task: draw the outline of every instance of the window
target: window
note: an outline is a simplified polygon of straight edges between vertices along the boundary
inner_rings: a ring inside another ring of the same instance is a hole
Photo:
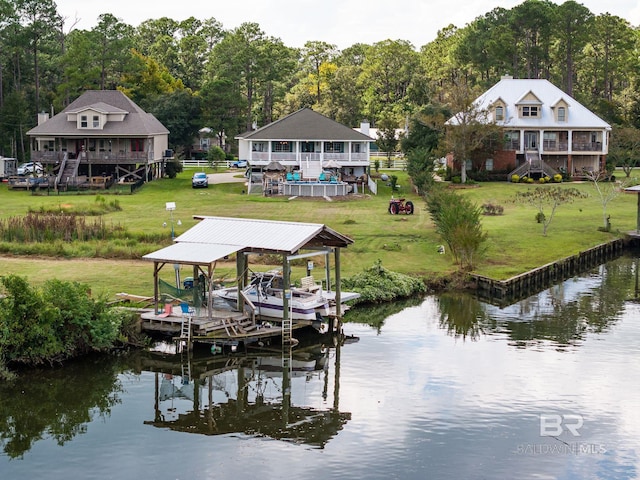
[[[536,106],[523,106],[522,109],[522,117],[538,117],[538,107]]]
[[[291,152],[293,151],[292,146],[294,145],[290,142],[285,141],[282,141],[278,142],[273,142],[273,151],[276,152]]]
[[[313,153],[315,150],[315,142],[300,142],[301,152],[306,153]]]
[[[80,119],[80,128],[88,128],[88,118],[86,115],[82,115]]]
[[[357,143],[353,143],[355,144],[352,144],[352,153],[360,153],[361,151],[361,144]]]
[[[486,160],[486,162],[485,167],[486,171],[493,171],[493,164],[494,162],[492,158],[490,158]]]
[[[503,121],[504,119],[504,107],[502,106],[497,106],[495,109],[495,120],[498,121]]]
[[[261,142],[252,142],[252,151],[255,152],[262,152],[266,151],[266,147],[265,143]]]
[[[327,153],[344,153],[344,142],[325,142],[324,145],[324,151]]]
[[[468,171],[472,170],[473,167],[472,162],[471,160],[466,160],[465,163],[465,169]]]
[[[100,121],[99,116],[95,115],[92,118],[92,124],[93,128],[99,128],[100,126]]]
[[[564,107],[559,107],[557,111],[557,121],[561,122],[565,122],[566,120],[566,108]]]

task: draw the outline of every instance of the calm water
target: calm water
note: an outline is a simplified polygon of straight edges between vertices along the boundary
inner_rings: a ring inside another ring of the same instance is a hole
[[[229,357],[206,354],[184,362],[159,354],[144,354],[86,361],[53,371],[32,371],[15,384],[0,386],[0,479],[202,479],[206,478],[405,479],[640,479],[640,303],[635,303],[636,259],[620,259],[504,309],[461,295],[433,296],[412,304],[353,310],[344,330],[347,335],[359,337],[338,348],[322,346],[293,350],[289,368],[282,369],[282,353]]]

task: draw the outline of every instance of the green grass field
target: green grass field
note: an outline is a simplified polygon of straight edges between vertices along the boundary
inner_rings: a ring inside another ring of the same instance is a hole
[[[246,187],[243,183],[216,184],[206,189],[191,189],[191,170],[186,170],[176,178],[153,181],[133,195],[107,196],[107,200],[117,198],[123,210],[105,215],[105,220],[125,227],[130,232],[165,235],[166,243],[153,246],[159,248],[170,243],[170,226],[163,227],[163,223],[171,224],[165,203],[171,201],[177,204],[173,214],[175,233],[179,234],[195,224],[194,215],[211,215],[322,223],[353,239],[355,243],[344,251],[342,257],[342,276],[348,277],[380,260],[385,267],[395,271],[428,277],[444,277],[457,270],[449,254],[438,255],[438,246],[442,243],[436,234],[423,200],[411,191],[406,172],[386,172],[398,176],[400,191],[393,194],[412,200],[417,208],[414,215],[390,215],[386,210],[392,193],[389,186],[379,180],[378,196],[362,195],[347,200],[293,199],[244,194]],[[490,202],[504,207],[504,215],[483,217],[483,226],[488,235],[486,249],[477,266],[475,272],[500,280],[610,240],[636,228],[637,200],[636,195],[620,194],[608,204],[607,211],[611,217],[612,231],[607,233],[598,230],[603,224],[602,205],[592,184],[575,182],[562,184],[567,187],[575,187],[589,194],[588,198],[559,207],[545,237],[542,233],[542,226],[535,221],[536,209],[514,202],[516,193],[535,186],[505,183],[484,183],[472,188],[460,188],[458,192],[480,205]],[[54,277],[66,280],[75,280],[90,284],[93,290],[110,296],[120,291],[147,296],[153,292],[152,263],[139,260],[115,260],[84,258],[35,258],[31,256],[0,257],[3,272],[24,275],[34,282]],[[0,189],[0,218],[27,214],[28,210],[66,205],[88,210],[95,202],[95,195],[33,195],[29,192],[8,190],[4,184]],[[235,263],[218,264],[218,275],[231,279],[235,274]],[[71,246],[76,253],[83,251],[82,246]]]

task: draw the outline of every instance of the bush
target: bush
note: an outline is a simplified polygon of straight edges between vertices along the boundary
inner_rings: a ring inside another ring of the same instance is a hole
[[[504,211],[504,207],[500,205],[495,205],[492,203],[487,203],[482,205],[484,215],[502,215]]]
[[[546,178],[542,177],[539,179],[539,183],[542,184],[544,184],[546,180],[544,179]]]
[[[527,178],[526,179],[526,183],[532,184],[533,182],[534,184],[534,179],[529,177]]]
[[[382,266],[381,260],[377,260],[373,266],[350,278],[342,279],[342,289],[358,292],[361,296],[356,303],[371,303],[386,302],[401,298],[411,297],[426,292],[426,286],[420,279],[388,270]]]
[[[94,351],[100,351],[113,347],[120,337],[120,330],[123,324],[125,313],[108,306],[106,301],[92,299],[89,286],[75,282],[64,282],[57,280],[49,280],[40,288],[31,287],[24,278],[14,275],[9,275],[1,278],[4,296],[0,301],[0,325],[4,334],[0,337],[0,364],[14,362],[32,365],[57,362]]]
[[[561,183],[563,181],[563,177],[562,174],[559,173],[554,175],[553,180],[556,183]]]
[[[517,183],[521,180],[520,179],[519,175],[515,174],[514,173],[511,177],[511,182],[513,183]]]
[[[455,176],[450,180],[455,184],[461,184],[461,177],[459,176]]]
[[[181,162],[177,159],[173,159],[166,162],[165,167],[165,173],[167,177],[172,179],[176,178],[177,174],[183,171],[183,167]]]

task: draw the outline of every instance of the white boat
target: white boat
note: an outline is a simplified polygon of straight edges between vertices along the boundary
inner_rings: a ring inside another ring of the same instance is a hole
[[[277,319],[283,319],[283,292],[281,278],[276,270],[262,273],[254,273],[251,282],[243,291],[244,295],[256,306],[256,315]],[[330,313],[329,299],[323,293],[321,289],[310,291],[299,288],[292,288],[289,300],[289,317],[293,320],[307,320],[312,321],[321,320]],[[212,291],[214,295],[228,302],[233,306],[237,305],[238,294],[236,286]]]

